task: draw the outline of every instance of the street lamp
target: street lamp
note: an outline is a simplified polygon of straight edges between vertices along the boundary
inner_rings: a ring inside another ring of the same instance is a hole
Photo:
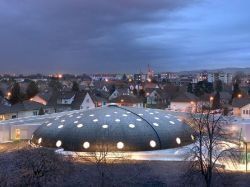
[[[62,74],[58,74],[58,78],[60,79],[64,76]]]
[[[242,94],[238,94],[237,96],[238,98],[242,98]]]

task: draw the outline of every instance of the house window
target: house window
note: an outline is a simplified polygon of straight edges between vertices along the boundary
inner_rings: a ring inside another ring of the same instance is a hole
[[[38,112],[37,111],[33,111],[33,115],[36,115],[34,116],[38,115]]]
[[[20,129],[15,129],[15,139],[18,140],[20,139],[21,132]]]
[[[246,110],[246,114],[248,114],[248,110]]]
[[[245,110],[243,110],[243,114],[245,114]]]
[[[12,117],[12,119],[17,118],[17,115],[12,115],[11,119]]]

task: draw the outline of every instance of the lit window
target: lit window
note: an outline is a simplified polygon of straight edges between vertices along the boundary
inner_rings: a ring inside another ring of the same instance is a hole
[[[128,114],[132,112],[127,111],[126,113]]]
[[[93,122],[98,122],[98,119],[94,119]]]
[[[124,143],[122,142],[118,142],[117,145],[118,150],[119,149],[123,149],[124,147]]]
[[[79,123],[77,122],[79,121],[74,121],[75,124]]]
[[[102,125],[102,129],[103,127],[104,129],[109,127],[107,126],[109,125],[104,124],[106,125]]]
[[[90,143],[88,142],[84,142],[83,144],[83,148],[86,149],[88,149],[90,147]]]
[[[115,111],[114,113],[116,114],[119,113]]]
[[[56,143],[56,147],[61,147],[62,143],[59,139]]]
[[[117,119],[114,121],[119,122],[120,122],[120,119]]]
[[[159,124],[157,123],[153,123],[154,126],[159,126]]]
[[[153,140],[151,140],[149,144],[151,145],[149,146],[153,148],[156,147],[156,142]]]
[[[88,115],[91,117],[92,117],[95,115],[93,114]]]
[[[123,114],[124,118],[125,117],[129,116],[127,114]]]
[[[157,120],[159,120],[159,118],[157,117],[154,118]]]
[[[176,123],[172,121],[168,121],[170,122],[169,123],[174,124]]]
[[[65,122],[65,120],[61,120],[61,122]]]
[[[138,114],[139,116],[143,116],[143,114]]]
[[[42,140],[42,138],[39,138],[38,140],[38,144],[41,144]]]
[[[138,121],[142,121],[143,120],[139,118],[135,119]]]
[[[59,129],[64,127],[62,126],[64,125],[59,125],[58,127]]]
[[[155,114],[151,112],[152,113],[148,113],[151,115]]]
[[[79,128],[83,127],[83,124],[78,124],[77,127]]]
[[[176,143],[179,144],[181,144],[181,140],[178,136],[176,139]]]
[[[135,128],[135,125],[133,124],[129,124],[130,129],[131,128]]]
[[[104,116],[109,117],[111,116],[108,114]]]
[[[176,119],[181,122],[183,121],[180,119]]]
[[[15,139],[19,140],[21,137],[21,130],[19,129],[15,129]]]
[[[77,119],[80,119],[81,117],[82,116],[78,116]]]

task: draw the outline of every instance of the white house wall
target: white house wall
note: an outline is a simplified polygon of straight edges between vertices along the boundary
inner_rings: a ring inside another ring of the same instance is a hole
[[[0,143],[1,143],[5,142],[10,141],[10,133],[11,135],[10,130],[10,126],[6,125],[0,125]]]
[[[250,104],[247,105],[241,108],[241,117],[244,118],[250,118]]]
[[[37,112],[38,115],[39,111],[40,110],[36,110],[32,111],[22,111],[18,112],[18,116],[16,117],[20,118],[34,116],[33,112]]]
[[[87,110],[87,109],[91,109],[95,108],[95,105],[92,99],[89,94],[90,93],[87,93],[84,99],[82,104],[81,105],[80,109]]]
[[[191,106],[193,105],[189,102],[171,102],[170,105],[170,109],[175,111],[186,112],[190,112],[194,110],[194,106]]]

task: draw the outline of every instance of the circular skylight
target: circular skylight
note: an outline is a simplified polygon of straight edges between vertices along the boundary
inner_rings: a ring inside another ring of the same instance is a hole
[[[83,127],[83,124],[78,124],[77,127],[79,128]]]
[[[58,127],[59,129],[63,128],[63,125],[59,125]]]
[[[176,139],[176,143],[179,144],[181,144],[181,140],[178,136]]]
[[[124,143],[122,142],[118,142],[117,145],[118,150],[119,149],[123,149],[124,147]]]
[[[108,125],[104,124],[103,126],[102,124],[102,128],[106,129],[107,127],[108,129]]]
[[[150,147],[154,148],[155,146],[156,148],[156,142],[153,140],[151,140],[150,143]]]
[[[90,147],[90,143],[88,142],[84,142],[83,144],[83,148],[86,149],[88,149]]]
[[[59,147],[57,148],[61,147],[62,143],[62,141],[58,140],[56,143],[56,147]]]
[[[133,124],[129,124],[130,129],[131,128],[135,128],[135,125]]]
[[[39,138],[38,140],[38,144],[41,144],[42,140],[42,138]]]

